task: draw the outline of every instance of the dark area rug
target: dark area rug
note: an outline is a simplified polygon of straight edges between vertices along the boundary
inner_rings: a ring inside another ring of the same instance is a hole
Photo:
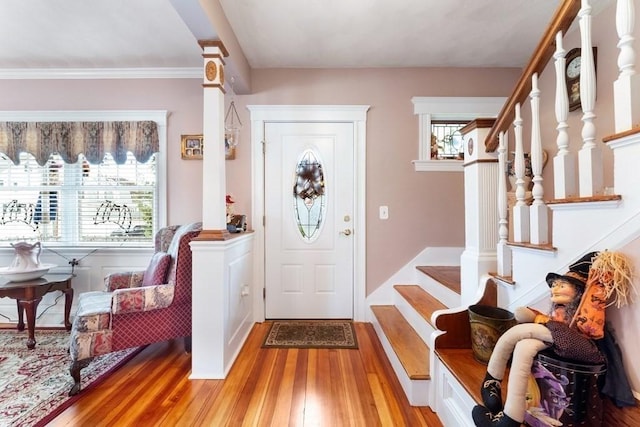
[[[267,335],[263,344],[263,348],[321,348],[354,349],[358,348],[357,340],[352,321],[324,320],[287,320],[283,321],[273,321],[272,325]]]
[[[35,349],[29,351],[26,346],[27,331],[8,330],[4,329],[0,331],[0,427],[37,426],[44,426],[83,395],[88,389],[92,388],[138,353],[143,347],[111,353],[95,358],[82,372],[82,390],[77,396],[69,397],[68,393],[73,384],[73,380],[69,373],[70,358],[68,349],[70,333],[64,330],[35,330],[35,336],[37,343]]]

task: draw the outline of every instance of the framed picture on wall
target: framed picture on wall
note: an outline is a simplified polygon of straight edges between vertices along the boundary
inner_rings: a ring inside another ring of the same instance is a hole
[[[203,135],[181,135],[181,155],[182,159],[190,160],[203,158]]]

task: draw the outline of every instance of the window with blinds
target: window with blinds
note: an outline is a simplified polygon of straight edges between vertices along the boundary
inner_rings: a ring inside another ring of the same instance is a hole
[[[44,166],[40,166],[31,154],[21,152],[19,165],[14,164],[5,154],[0,154],[0,241],[37,240],[71,246],[92,245],[127,245],[136,246],[153,244],[153,233],[157,223],[156,215],[158,200],[157,153],[144,163],[137,162],[133,154],[128,153],[126,163],[118,165],[108,153],[100,164],[90,164],[81,156],[76,164],[64,163],[59,155],[52,155]]]

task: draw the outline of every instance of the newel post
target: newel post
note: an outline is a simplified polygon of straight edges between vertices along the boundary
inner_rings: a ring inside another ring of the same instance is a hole
[[[483,143],[495,122],[493,118],[478,118],[468,124],[459,131],[463,134],[464,154],[464,178],[465,200],[465,249],[461,256],[461,301],[464,303],[473,299],[476,294],[482,275],[496,271],[496,249],[498,229],[498,194],[495,190],[495,184],[500,173],[496,153],[484,151]]]

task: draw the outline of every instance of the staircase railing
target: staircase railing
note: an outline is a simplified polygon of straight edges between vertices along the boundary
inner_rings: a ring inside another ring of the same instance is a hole
[[[503,107],[485,141],[486,152],[494,152],[497,148],[499,142],[498,140],[500,132],[505,132],[512,126],[514,118],[516,105],[523,102],[529,95],[531,88],[531,79],[534,73],[540,75],[552,57],[554,52],[554,41],[556,34],[560,31],[564,34],[569,28],[576,17],[580,8],[580,0],[564,0],[558,8],[526,67],[517,83],[515,88]]]
[[[603,179],[603,158],[601,144],[596,143],[595,111],[596,91],[596,75],[591,36],[592,9],[589,0],[565,0],[557,10],[530,60],[485,141],[486,152],[492,152],[499,148],[500,180],[506,179],[506,160],[508,133],[513,125],[515,155],[513,162],[515,179],[514,204],[511,208],[510,220],[513,231],[508,243],[503,236],[508,224],[504,209],[506,186],[500,182],[498,186],[499,195],[500,231],[498,238],[498,273],[510,277],[511,256],[508,245],[521,245],[554,251],[550,238],[549,209],[545,201],[542,173],[544,151],[542,147],[540,128],[540,103],[541,93],[538,87],[538,78],[553,57],[556,78],[555,103],[557,138],[557,151],[553,158],[554,178],[553,202],[602,200],[615,195],[605,195]],[[634,0],[618,0],[616,10],[616,27],[618,32],[620,53],[618,59],[619,76],[614,84],[615,132],[622,132],[640,124],[640,77],[635,71],[635,52],[633,48]],[[569,96],[565,82],[566,52],[563,47],[563,36],[577,17],[579,22],[581,55],[579,93],[582,110],[581,148],[577,154],[569,152],[568,116]],[[528,95],[531,103],[531,135],[529,147],[530,158],[526,158],[521,107]],[[526,176],[532,177],[533,187],[529,188]],[[530,169],[524,170],[528,160]]]

